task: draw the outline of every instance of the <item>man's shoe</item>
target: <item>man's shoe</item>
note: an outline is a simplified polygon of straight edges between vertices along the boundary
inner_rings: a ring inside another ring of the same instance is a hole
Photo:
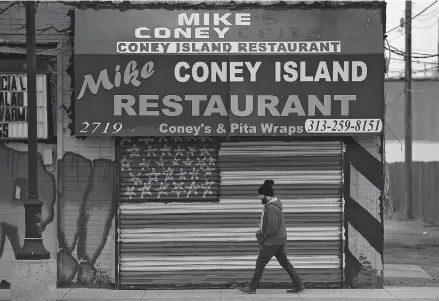
[[[256,289],[253,289],[247,286],[247,287],[240,288],[239,291],[243,293],[250,294],[256,294]]]
[[[302,286],[298,288],[295,288],[287,290],[287,293],[300,293],[305,291],[305,290],[304,286]]]

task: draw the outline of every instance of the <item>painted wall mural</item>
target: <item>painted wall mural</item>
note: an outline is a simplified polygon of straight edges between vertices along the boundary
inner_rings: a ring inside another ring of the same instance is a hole
[[[114,232],[113,223],[117,205],[115,190],[116,176],[115,163],[109,160],[103,159],[90,160],[78,154],[69,152],[64,154],[63,158],[58,163],[58,176],[59,180],[58,191],[59,208],[58,217],[58,286],[63,287],[71,286],[92,287],[112,287],[114,283],[114,246],[112,237]]]
[[[75,286],[88,287],[114,287],[114,218],[116,210],[115,186],[115,165],[112,161],[103,159],[91,160],[74,153],[67,153],[57,162],[58,182],[58,190],[56,185],[55,168],[46,169],[40,155],[38,159],[39,193],[42,201],[43,233],[44,245],[51,254],[51,258],[58,258],[58,286],[63,287]],[[23,204],[27,191],[27,174],[28,170],[27,157],[27,152],[17,150],[0,143],[0,290],[9,288],[11,273],[11,261],[15,259],[23,244],[25,232],[25,214]]]
[[[27,152],[19,151],[4,144],[0,144],[0,288],[9,288],[9,282],[11,275],[11,260],[15,259],[23,244],[25,232],[25,210],[23,204],[26,197],[28,186],[27,176],[28,170]],[[43,236],[45,246],[53,258],[56,253],[56,226],[54,222],[55,216],[56,190],[55,177],[53,173],[46,169],[43,164],[42,157],[38,155],[39,196],[42,202]]]

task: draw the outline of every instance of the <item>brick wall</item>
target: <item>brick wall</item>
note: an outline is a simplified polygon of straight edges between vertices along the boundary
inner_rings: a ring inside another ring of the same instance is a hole
[[[37,42],[60,41],[68,39],[66,31],[70,26],[70,18],[67,14],[72,7],[60,3],[52,2],[38,2],[36,18]],[[25,42],[25,36],[26,32],[25,25],[25,9],[24,5],[17,2],[0,2],[0,29],[0,40],[16,42]]]

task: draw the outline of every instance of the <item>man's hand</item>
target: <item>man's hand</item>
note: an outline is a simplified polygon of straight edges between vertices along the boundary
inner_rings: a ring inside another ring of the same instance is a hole
[[[261,244],[262,232],[259,230],[258,230],[255,235],[257,239],[259,246],[261,246]]]

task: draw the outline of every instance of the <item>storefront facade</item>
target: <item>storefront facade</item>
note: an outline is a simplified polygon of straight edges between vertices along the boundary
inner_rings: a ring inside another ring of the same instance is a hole
[[[309,287],[383,287],[382,248],[383,233],[381,196],[384,191],[383,152],[384,92],[384,3],[362,3],[348,6],[322,4],[260,7],[251,5],[194,7],[177,5],[130,7],[125,9],[80,7],[70,12],[74,37],[73,50],[62,59],[60,70],[71,59],[64,76],[70,78],[74,92],[69,113],[57,117],[60,129],[57,141],[57,250],[59,287],[75,285],[92,287],[101,282],[119,289],[150,288],[223,288],[246,282],[251,278],[257,255],[256,232],[262,208],[257,198],[257,188],[265,179],[274,179],[276,195],[282,200],[288,233],[287,254]],[[274,259],[267,267],[261,285],[268,288],[287,287],[290,280]],[[69,117],[74,121],[71,128],[76,137],[65,137]]]

